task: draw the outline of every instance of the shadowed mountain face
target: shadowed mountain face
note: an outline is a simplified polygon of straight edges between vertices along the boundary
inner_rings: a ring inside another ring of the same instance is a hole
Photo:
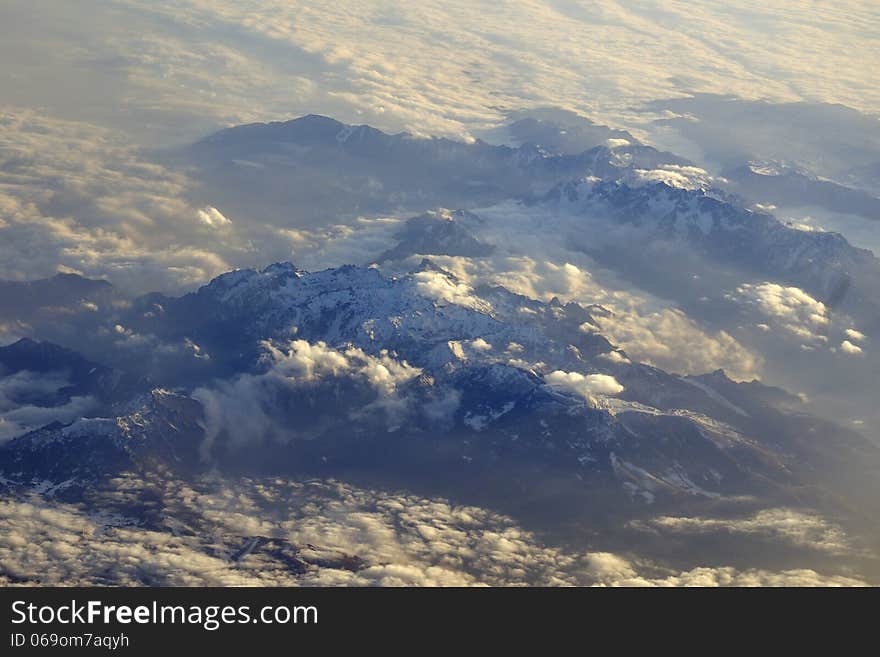
[[[865,191],[848,187],[832,181],[819,179],[809,173],[784,167],[779,168],[756,165],[744,165],[725,171],[723,176],[733,183],[733,188],[740,194],[756,202],[784,207],[819,206],[834,212],[860,216],[870,220],[880,220],[880,199]]]
[[[45,317],[54,313],[77,312],[113,298],[114,293],[112,285],[106,281],[88,279],[75,274],[58,274],[51,278],[32,281],[0,281],[0,316],[7,320],[28,321],[37,316]]]
[[[515,120],[506,127],[511,138],[517,142],[538,144],[550,152],[561,154],[577,154],[599,146],[607,145],[611,139],[623,145],[640,143],[628,131],[610,129],[575,115],[563,115],[556,118],[552,112],[548,118],[543,118],[541,112]]]
[[[99,367],[84,358],[75,352],[50,343],[33,341],[25,338],[7,346],[0,347],[0,363],[3,367],[5,373],[16,373],[22,371],[29,371],[42,373],[60,369],[70,371],[73,378],[78,381],[82,381],[91,374],[97,372]],[[108,368],[101,367],[102,372]]]
[[[487,256],[493,252],[493,246],[478,241],[460,221],[479,220],[477,216],[461,210],[446,215],[433,213],[420,215],[407,220],[404,227],[393,236],[399,240],[397,245],[380,255],[375,262],[380,263],[387,261],[402,260],[408,257],[420,254],[477,257]]]
[[[197,166],[205,200],[246,215],[273,216],[295,207],[300,222],[309,223],[360,214],[420,210],[438,205],[449,207],[477,207],[509,198],[544,193],[555,184],[579,176],[619,177],[629,167],[653,168],[658,163],[686,164],[684,160],[633,141],[611,149],[604,144],[570,154],[554,154],[530,141],[519,147],[490,144],[479,140],[469,143],[437,138],[420,138],[404,133],[389,135],[366,125],[350,126],[323,116],[310,115],[291,121],[241,126],[224,130],[204,139],[176,157]]]

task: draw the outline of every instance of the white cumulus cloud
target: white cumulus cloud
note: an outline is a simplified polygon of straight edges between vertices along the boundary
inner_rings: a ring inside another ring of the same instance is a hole
[[[848,340],[845,340],[841,342],[840,348],[843,352],[851,355],[855,355],[863,353],[863,349],[857,345],[854,344]]]
[[[556,370],[545,375],[544,379],[546,384],[554,388],[574,393],[589,401],[593,399],[595,395],[614,395],[623,392],[624,388],[613,376],[605,374],[592,374],[584,375],[577,372],[567,372]]]
[[[825,339],[824,330],[830,321],[828,309],[824,303],[815,299],[802,289],[794,286],[786,286],[773,282],[765,282],[758,284],[745,283],[739,286],[732,298],[754,308],[763,316],[770,319],[779,327],[805,340],[813,341]]]
[[[231,225],[232,222],[226,217],[216,208],[212,206],[206,206],[205,208],[199,209],[197,215],[200,221],[207,226],[214,228]]]

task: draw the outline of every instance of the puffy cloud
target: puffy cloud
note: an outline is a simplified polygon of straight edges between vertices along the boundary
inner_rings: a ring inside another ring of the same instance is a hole
[[[610,138],[606,140],[606,146],[611,149],[619,148],[623,147],[630,146],[630,141],[626,139],[620,138]]]
[[[150,162],[122,135],[87,124],[58,120],[30,110],[0,108],[0,156],[6,163],[0,170],[0,213],[5,221],[0,226],[0,278],[40,278],[62,271],[71,271],[98,278],[105,278],[133,290],[167,289],[200,281],[230,268],[226,258],[232,254],[242,254],[242,248],[197,221],[188,226],[181,218],[198,214],[185,200],[190,184],[186,176]]]
[[[545,375],[544,379],[546,384],[554,388],[574,393],[589,401],[593,399],[595,395],[614,395],[624,391],[624,387],[618,383],[613,376],[605,374],[593,374],[583,375],[577,372],[567,372],[556,370]]]
[[[456,280],[442,272],[431,270],[414,273],[413,279],[419,293],[427,297],[483,311],[488,311],[492,308],[488,303],[476,296],[470,286]]]
[[[745,347],[725,330],[719,330],[713,334],[706,331],[696,322],[679,309],[669,308],[646,313],[634,308],[626,312],[618,312],[608,317],[596,317],[600,332],[640,361],[675,372],[686,373],[701,373],[716,369],[723,369],[734,379],[752,379],[759,375],[762,363],[761,357]],[[596,330],[591,325],[585,325],[584,330]]]
[[[183,357],[206,361],[210,359],[210,355],[203,348],[188,337],[164,340],[152,333],[139,333],[130,328],[118,323],[97,328],[97,334],[110,339],[115,347],[125,350],[131,354],[135,354],[152,362],[154,366],[162,367],[161,362],[166,359]],[[149,311],[145,316],[152,317],[155,311]],[[160,305],[153,308],[161,308]]]
[[[285,351],[268,342],[263,343],[268,361],[271,362],[273,372],[294,380],[315,381],[329,376],[336,377],[346,373],[363,376],[373,387],[389,395],[393,393],[398,385],[414,378],[420,374],[421,370],[411,366],[405,361],[398,361],[391,357],[387,350],[382,350],[378,356],[373,356],[356,347],[348,347],[342,352],[329,347],[323,342],[310,343],[305,340],[294,340],[289,345],[289,350]]]
[[[327,376],[338,376],[342,373],[350,370],[352,365],[345,355],[321,342],[311,344],[304,340],[295,340],[289,344],[289,351],[284,351],[267,342],[263,343],[274,371],[288,378],[310,381],[314,381]]]
[[[199,193],[187,172],[155,163],[148,154],[135,146],[125,134],[86,123],[63,120],[33,110],[0,106],[0,218],[0,279],[30,279],[46,277],[62,270],[108,280],[129,292],[173,291],[199,284],[229,269],[288,259],[302,249],[342,262],[351,262],[331,244],[334,238],[353,228],[333,225],[301,234],[285,226],[290,217],[271,225],[257,218],[258,210],[234,223],[213,205],[196,205],[189,200]],[[358,245],[361,259],[366,259],[363,249],[377,242]],[[357,253],[349,242],[348,254]]]
[[[803,339],[810,341],[824,340],[825,336],[820,332],[831,322],[826,305],[815,299],[803,290],[793,286],[784,286],[770,281],[758,284],[747,283],[739,286],[730,298],[753,307],[762,315],[773,320],[777,326]]]
[[[840,348],[843,352],[851,355],[855,355],[863,353],[863,349],[848,340],[845,340],[841,342]]]
[[[814,226],[810,224],[806,223],[790,222],[786,222],[785,225],[793,229],[805,232],[825,232],[822,228]]]
[[[390,430],[397,428],[412,410],[412,401],[399,391],[399,387],[419,376],[422,370],[394,358],[385,350],[374,356],[352,346],[336,350],[323,342],[310,343],[304,340],[294,340],[282,348],[268,341],[261,343],[265,351],[261,361],[267,368],[263,374],[245,374],[194,390],[193,396],[201,402],[205,411],[206,438],[202,449],[204,458],[208,458],[219,436],[224,433],[234,446],[269,440],[285,442],[292,437],[326,429],[324,421],[352,421],[358,413],[381,412]],[[352,408],[343,404],[331,418],[316,412],[317,430],[304,421],[295,427],[284,421],[284,415],[290,411],[283,400],[285,394],[317,386],[324,382],[332,382],[347,381],[368,386],[373,392],[373,398],[362,407]],[[455,411],[457,400],[439,392],[422,411],[438,423],[443,421],[442,413]]]
[[[633,182],[638,184],[662,182],[672,187],[677,187],[685,189],[697,189],[708,188],[721,181],[708,174],[704,169],[693,166],[685,166],[668,164],[652,170],[636,169],[633,173]]]
[[[157,344],[158,340],[153,334],[141,334],[118,323],[113,325],[112,332],[115,337],[114,343],[118,346],[129,348],[149,348],[153,347]]]
[[[372,262],[378,254],[386,250],[393,241],[395,231],[399,229],[401,222],[399,218],[379,217],[360,217],[351,224],[339,223],[329,223],[319,226],[301,227],[277,227],[275,238],[290,249],[290,255],[298,266],[310,271],[314,271],[343,264]]]
[[[541,258],[542,251],[534,251],[534,256],[512,255],[498,262],[499,266],[492,274],[493,282],[530,297],[548,301],[554,297],[570,300],[585,300],[603,296],[604,291],[587,269],[566,260],[547,259]]]
[[[193,357],[200,360],[210,360],[210,355],[199,345],[189,338],[184,338],[184,348],[189,350]]]
[[[633,287],[606,270],[597,266],[588,255],[570,249],[570,236],[583,222],[583,218],[570,216],[548,217],[537,211],[504,204],[480,212],[487,220],[481,228],[480,238],[497,246],[490,257],[430,256],[431,260],[469,286],[461,292],[470,294],[471,289],[480,285],[500,285],[525,296],[549,302],[553,297],[586,305],[598,304],[610,312],[594,314],[600,332],[628,353],[632,359],[681,373],[701,373],[721,368],[737,379],[760,378],[763,361],[760,356],[747,348],[727,331],[706,329],[682,310]],[[415,266],[422,256],[416,256],[406,261],[405,266]],[[474,303],[470,297],[463,297],[462,303]],[[585,329],[596,329],[588,324]]]
[[[845,330],[845,335],[851,340],[859,342],[866,340],[866,335],[858,330],[851,328]]]
[[[793,569],[776,572],[758,569],[751,569],[740,571],[731,567],[721,567],[715,568],[701,567],[662,579],[648,580],[650,584],[661,586],[718,587],[838,587],[865,586],[864,582],[856,578],[843,575],[824,576],[811,569]],[[626,580],[617,584],[627,584]],[[637,585],[637,579],[632,584]]]
[[[63,405],[47,407],[32,405],[24,405],[0,414],[0,442],[22,435],[27,432],[55,422],[68,423],[80,418],[97,407],[97,402],[92,396],[75,396]]]
[[[41,396],[48,396],[58,392],[62,388],[70,384],[69,378],[66,372],[62,371],[46,372],[34,372],[26,370],[21,370],[7,375],[0,365],[0,412],[16,407],[18,398]]]
[[[611,351],[599,355],[599,358],[606,360],[613,363],[623,364],[627,364],[631,362],[628,358],[619,351]]]
[[[583,304],[598,304],[610,312],[593,314],[603,335],[627,352],[631,359],[681,373],[701,373],[721,368],[737,379],[761,378],[763,358],[743,344],[729,331],[706,328],[695,318],[661,298],[651,295],[595,261],[588,252],[608,242],[612,247],[638,238],[628,228],[610,223],[602,217],[579,213],[555,212],[543,208],[502,203],[477,212],[484,222],[468,226],[481,240],[497,247],[491,256],[479,259],[443,256],[431,256],[437,264],[475,287],[480,284],[501,285],[526,296],[548,301],[554,297]]]
[[[199,209],[197,215],[199,220],[204,224],[210,227],[215,228],[231,225],[233,223],[217,209],[211,206],[206,206],[205,208]]]
[[[45,506],[28,502],[1,501],[0,506],[0,522],[3,526],[4,539],[0,548],[3,554],[4,575],[32,583],[66,585],[103,583],[101,572],[111,573],[112,581],[127,585],[158,583],[185,585],[242,585],[267,580],[254,573],[242,573],[230,563],[169,534],[141,529],[134,524],[114,526],[100,523],[100,514],[90,516],[66,505]],[[34,549],[22,550],[22,546],[32,544]]]

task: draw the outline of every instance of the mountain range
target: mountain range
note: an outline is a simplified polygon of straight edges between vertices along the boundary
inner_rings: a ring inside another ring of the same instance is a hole
[[[34,282],[0,281],[0,325],[22,337],[0,351],[0,488],[9,500],[36,496],[92,510],[106,492],[125,497],[128,478],[192,482],[206,478],[344,481],[383,490],[402,490],[496,510],[556,539],[624,547],[638,523],[670,513],[726,518],[773,508],[807,508],[832,518],[864,543],[869,566],[880,531],[880,447],[857,425],[827,414],[804,394],[724,372],[664,368],[623,345],[605,328],[620,320],[622,306],[594,299],[525,292],[501,267],[528,262],[583,275],[570,261],[598,263],[643,292],[673,304],[676,316],[759,347],[776,320],[787,350],[766,357],[768,364],[801,374],[819,362],[828,383],[857,371],[867,378],[878,361],[868,345],[880,332],[880,266],[875,255],[832,232],[798,230],[754,204],[767,196],[746,176],[716,177],[677,156],[640,143],[631,134],[590,125],[568,133],[546,120],[521,119],[510,127],[518,146],[396,135],[313,115],[291,121],[234,127],[164,157],[192,168],[203,201],[268,220],[297,207],[297,229],[309,230],[346,217],[357,242],[360,215],[389,215],[390,237],[364,261],[339,263],[309,271],[289,262],[230,270],[189,291],[131,295],[107,282],[69,273]],[[361,556],[244,532],[224,548],[234,563],[262,550],[298,577],[314,565],[356,572],[368,566]],[[149,498],[120,503],[113,512],[151,531],[169,532],[171,525]],[[653,537],[658,556],[673,553],[676,539]],[[563,249],[564,259],[554,261],[534,244]],[[630,293],[602,291],[605,299],[634,298]]]
[[[633,361],[591,327],[603,307],[529,299],[501,287],[465,290],[453,275],[427,263],[403,277],[386,278],[375,268],[348,266],[311,273],[285,263],[224,274],[191,294],[176,298],[152,295],[137,300],[114,320],[136,335],[151,335],[159,347],[187,343],[198,347],[176,367],[140,370],[136,358],[126,361],[135,370],[122,373],[50,344],[23,340],[0,350],[4,372],[60,370],[71,374],[68,394],[91,394],[100,400],[91,416],[66,425],[53,423],[10,440],[2,446],[2,476],[10,491],[50,481],[70,494],[132,468],[168,468],[186,471],[219,467],[235,472],[338,474],[350,470],[415,486],[447,486],[455,479],[505,481],[473,492],[498,505],[498,494],[516,481],[520,498],[506,501],[515,507],[538,498],[572,509],[596,496],[617,501],[592,513],[634,513],[645,504],[676,506],[684,498],[703,505],[748,495],[764,502],[834,504],[835,515],[869,516],[877,498],[880,449],[855,432],[811,416],[799,398],[757,382],[735,383],[721,371],[699,376],[679,376]],[[559,498],[543,489],[548,479],[563,479]],[[434,287],[454,289],[461,296],[453,301],[434,295]],[[121,368],[126,363],[125,346],[109,357]],[[65,398],[38,400],[48,406],[65,403]]]

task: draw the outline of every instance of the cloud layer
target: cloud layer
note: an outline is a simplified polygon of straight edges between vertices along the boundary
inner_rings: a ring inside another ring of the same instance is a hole
[[[333,239],[350,231],[350,227],[329,225],[305,235],[284,225],[268,225],[249,217],[227,217],[219,207],[194,205],[189,199],[195,185],[185,172],[158,165],[122,133],[84,123],[63,120],[35,111],[0,106],[0,279],[31,279],[47,277],[61,271],[108,279],[128,292],[171,291],[194,286],[235,267],[288,259],[307,251],[314,251],[313,256],[333,258]]]
[[[830,318],[825,304],[813,298],[802,289],[771,282],[757,284],[744,284],[738,287],[736,291],[741,301],[755,306],[758,312],[776,323],[785,330],[809,342],[824,341],[824,328],[829,324]]]
[[[79,118],[89,113],[103,123],[126,124],[155,139],[195,131],[212,122],[244,122],[318,110],[395,129],[461,136],[498,121],[502,111],[527,106],[561,106],[619,122],[638,103],[698,91],[783,101],[822,100],[876,113],[880,105],[880,92],[867,81],[880,64],[873,41],[880,21],[871,2],[744,1],[734,7],[720,0],[651,0],[635,6],[614,0],[573,3],[550,0],[498,3],[468,0],[389,4],[375,0],[318,7],[303,1],[263,0],[245,5],[230,1],[115,0],[109,8],[97,0],[88,0],[77,9],[27,14],[51,42],[38,59],[27,39],[11,33],[2,58],[11,63],[0,74],[16,77],[15,103],[65,108],[65,99]],[[74,81],[83,98],[60,95],[50,84],[60,76]],[[4,21],[12,25],[33,3],[21,1],[6,3]],[[110,104],[122,105],[124,112],[107,112]],[[141,27],[134,36],[125,28],[133,23]]]
[[[102,513],[90,513],[85,508],[49,501],[36,495],[27,500],[0,502],[0,580],[43,584],[202,585],[360,585],[409,586],[540,585],[661,586],[858,585],[858,578],[840,575],[824,575],[807,568],[773,571],[757,568],[742,570],[727,566],[698,566],[685,571],[660,573],[657,567],[605,551],[574,552],[549,545],[508,517],[478,507],[455,505],[444,499],[367,489],[333,481],[240,480],[232,483],[209,478],[192,484],[122,477],[101,494]],[[303,573],[297,575],[275,551],[257,548],[241,559],[235,556],[255,535],[297,547],[297,557],[307,564]],[[135,519],[113,510],[141,500],[146,489],[156,501],[152,512]],[[352,569],[353,556],[363,561]]]
[[[97,400],[90,396],[73,396],[59,404],[39,404],[38,400],[56,397],[60,390],[71,385],[66,372],[37,373],[24,370],[12,374],[4,375],[0,366],[0,443],[54,422],[68,423],[80,418],[97,407]]]

